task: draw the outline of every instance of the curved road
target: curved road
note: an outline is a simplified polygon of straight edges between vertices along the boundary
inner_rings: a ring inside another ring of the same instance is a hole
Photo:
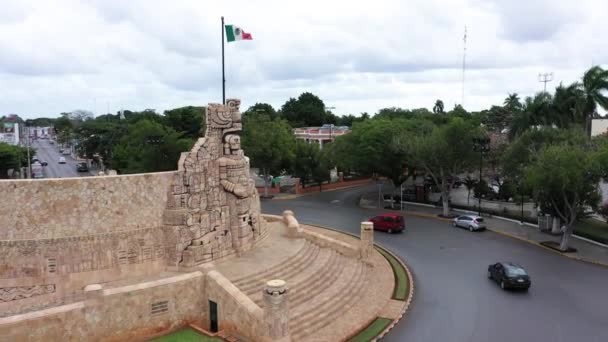
[[[538,247],[491,232],[471,233],[463,229],[453,229],[449,223],[437,220],[406,216],[406,231],[401,234],[390,235],[376,231],[375,241],[392,250],[406,262],[414,275],[416,289],[411,309],[398,325],[385,337],[384,341],[448,341],[511,342],[518,341],[608,341],[608,268],[572,260]],[[359,234],[360,222],[382,211],[359,208],[357,202],[359,195],[374,190],[374,186],[310,195],[291,200],[272,200],[262,202],[263,212],[279,215],[285,209],[292,209],[300,222],[323,225]],[[532,286],[528,293],[502,291],[496,284],[486,278],[487,265],[497,261],[512,261],[522,264],[532,277]]]

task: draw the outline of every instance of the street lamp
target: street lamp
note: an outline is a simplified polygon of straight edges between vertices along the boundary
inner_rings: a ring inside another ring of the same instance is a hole
[[[480,154],[479,180],[478,185],[479,183],[478,205],[478,215],[481,216],[481,196],[482,198],[481,188],[483,161],[483,153],[490,151],[489,142],[490,144],[490,139],[486,137],[480,137],[478,138],[473,138],[474,151],[479,152]]]

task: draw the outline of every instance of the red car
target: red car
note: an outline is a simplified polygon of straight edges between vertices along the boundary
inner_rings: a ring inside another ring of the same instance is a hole
[[[384,231],[390,233],[403,231],[405,227],[404,218],[402,215],[395,214],[389,213],[381,214],[377,216],[370,218],[368,221],[372,222],[374,226],[374,230]]]

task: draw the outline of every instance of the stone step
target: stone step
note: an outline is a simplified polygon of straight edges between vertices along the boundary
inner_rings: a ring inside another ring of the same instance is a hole
[[[293,282],[293,279],[306,274],[315,268],[319,264],[323,264],[327,262],[330,254],[318,247],[316,255],[312,256],[304,263],[300,263],[293,267],[281,270],[281,271],[269,275],[260,282],[256,284],[254,283],[242,291],[249,296],[255,295],[256,293],[260,293],[265,285],[265,282],[272,279],[280,279],[285,280],[289,284]]]
[[[329,286],[336,282],[340,277],[344,271],[345,267],[345,261],[346,257],[336,253],[335,261],[326,269],[321,270],[301,284],[296,289],[290,297],[290,303],[291,307],[295,308],[314,298],[322,292]]]
[[[231,280],[232,283],[236,285],[239,284],[243,284],[261,274],[263,274],[277,268],[282,267],[285,263],[290,263],[299,258],[304,254],[308,252],[312,244],[307,240],[303,245],[298,251],[297,253],[292,255],[284,261],[279,264],[275,265],[263,270],[263,271],[252,274],[248,274],[244,276]]]
[[[356,268],[350,277],[341,277],[342,283],[338,282],[333,286],[326,289],[326,293],[322,294],[326,299],[322,302],[312,300],[305,305],[294,310],[290,325],[290,330],[293,342],[301,340],[327,325],[349,310],[358,303],[361,290],[367,285],[366,273],[367,273],[366,267],[359,262]]]
[[[250,286],[252,284],[256,284],[265,279],[287,268],[293,267],[305,262],[318,252],[318,247],[315,245],[307,242],[296,254],[285,261],[277,265],[275,265],[261,272],[254,273],[233,282],[237,287],[242,288]]]
[[[363,289],[370,286],[371,281],[365,276],[365,280],[361,279],[362,283],[358,290],[354,291],[352,295],[348,297],[346,302],[342,302],[325,312],[320,313],[318,316],[313,317],[313,319],[305,322],[301,330],[297,332],[296,336],[293,340],[295,341],[306,340],[308,336],[313,336],[320,330],[331,324],[333,321],[338,320],[358,305],[363,295],[362,293]]]
[[[323,249],[323,255],[313,269],[309,271],[301,273],[295,277],[290,279],[285,279],[290,290],[289,301],[290,307],[296,307],[308,299],[312,298],[337,279],[340,275],[343,269],[344,257],[332,250],[328,249]],[[262,293],[260,288],[256,293],[250,296],[260,307],[264,306]]]
[[[266,272],[262,275],[258,276],[238,288],[243,292],[249,294],[254,293],[257,289],[261,289],[265,284],[266,281],[273,279],[283,279],[283,280],[292,278],[293,276],[302,272],[310,267],[315,263],[319,255],[321,248],[312,244],[310,253],[307,253],[297,260],[294,260],[291,264],[287,264],[283,267],[279,267],[273,272]]]

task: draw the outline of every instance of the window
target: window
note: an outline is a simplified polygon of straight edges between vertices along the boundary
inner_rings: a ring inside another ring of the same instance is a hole
[[[514,266],[509,266],[505,268],[506,272],[509,276],[525,276],[528,274],[522,268]]]
[[[394,222],[392,218],[390,217],[384,217],[384,221],[387,222],[392,222],[390,223]]]

